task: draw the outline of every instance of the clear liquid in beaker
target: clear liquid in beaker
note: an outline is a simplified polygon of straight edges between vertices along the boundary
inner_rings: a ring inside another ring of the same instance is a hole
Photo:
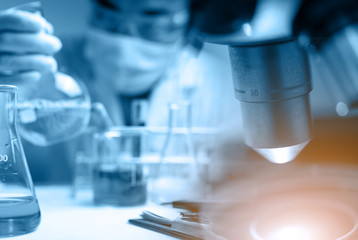
[[[68,139],[75,136],[79,135],[86,126],[89,120],[90,114],[90,104],[80,100],[52,101],[41,99],[33,99],[35,100],[28,101],[18,104],[19,118],[19,126],[21,134],[24,139],[42,146]]]
[[[29,195],[24,197],[18,197],[0,198],[0,236],[2,237],[19,235],[31,232],[35,230],[38,226],[40,222],[41,216],[40,211],[37,200]]]
[[[143,172],[143,168],[141,165],[129,164],[131,166],[126,166],[126,167],[113,164],[108,165],[100,165],[96,166],[93,172],[93,176],[94,202],[97,204],[107,204],[123,206],[132,206],[141,205],[145,203],[147,198],[147,183]]]

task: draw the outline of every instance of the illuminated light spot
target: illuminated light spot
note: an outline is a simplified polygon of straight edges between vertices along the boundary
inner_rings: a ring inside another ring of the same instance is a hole
[[[308,199],[294,200],[289,198],[274,204],[269,204],[264,208],[261,209],[259,214],[250,226],[250,233],[254,240],[305,240],[334,239],[341,240],[345,239],[357,230],[357,216],[352,208],[338,202],[325,201],[321,199]]]
[[[302,239],[308,240],[312,239],[313,240],[312,235],[305,227],[301,226],[285,226],[283,227],[278,229],[274,231],[268,236],[267,240],[304,240]]]
[[[347,104],[346,104],[343,102],[338,102],[336,105],[336,111],[338,115],[342,117],[347,116],[349,112],[349,108],[348,108]]]
[[[242,29],[245,34],[245,35],[250,36],[252,35],[252,29],[250,25],[251,24],[246,23],[242,25]]]
[[[256,151],[272,163],[281,164],[289,162],[295,159],[296,157],[308,143],[310,141],[306,141],[306,142],[299,144],[291,146],[278,148],[254,148],[255,152]]]

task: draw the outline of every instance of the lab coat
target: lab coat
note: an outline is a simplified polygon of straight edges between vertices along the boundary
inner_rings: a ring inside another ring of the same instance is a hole
[[[206,44],[194,64],[199,68],[193,72],[198,71],[201,79],[198,80],[196,90],[191,98],[192,102],[192,127],[205,127],[221,129],[222,135],[242,141],[242,128],[239,102],[235,99],[227,48],[219,45]],[[100,79],[94,79],[91,64],[86,58],[84,54],[84,49],[86,42],[84,37],[80,37],[76,38],[72,36],[70,37],[62,37],[63,47],[61,51],[55,56],[59,65],[59,70],[64,72],[83,82],[88,89],[92,102],[100,102],[104,105],[113,121],[117,125],[123,125],[123,110],[118,95],[111,86],[107,85]],[[30,170],[33,176],[34,182],[48,183],[55,182],[70,182],[72,173],[76,149],[80,138],[76,138],[66,142],[47,147],[37,147],[25,142],[24,147],[28,159]],[[173,78],[173,68],[175,71],[175,66],[171,66],[170,73],[163,74],[163,78],[156,84],[149,97],[149,112],[147,125],[152,126],[166,126],[168,121],[168,103],[173,102],[178,95],[177,83],[177,79]],[[176,76],[181,76],[179,71]]]

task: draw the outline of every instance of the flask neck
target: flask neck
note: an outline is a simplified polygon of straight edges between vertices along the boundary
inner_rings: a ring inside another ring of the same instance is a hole
[[[1,130],[6,129],[14,129],[15,127],[16,112],[17,96],[17,88],[13,86],[1,85],[0,86],[0,128]]]
[[[192,118],[192,106],[190,102],[184,102],[180,103],[170,103],[168,106],[169,110],[168,125],[169,128],[186,128],[190,129],[191,128]]]

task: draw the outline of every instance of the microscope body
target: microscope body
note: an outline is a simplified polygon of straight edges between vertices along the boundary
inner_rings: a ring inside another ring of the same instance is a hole
[[[220,44],[228,45],[236,98],[241,102],[242,115],[245,132],[245,140],[246,144],[274,163],[285,163],[293,160],[312,138],[312,120],[309,101],[309,92],[311,91],[310,66],[308,62],[308,49],[312,46],[326,54],[331,52],[332,46],[327,50],[326,45],[332,45],[329,41],[336,33],[358,20],[358,7],[354,0],[333,1],[315,0],[231,0],[219,1],[211,0],[197,16],[197,28],[204,41]],[[348,93],[350,102],[358,91]],[[347,17],[349,21],[343,22],[343,17]],[[336,2],[331,4],[326,2]]]
[[[308,62],[305,53],[295,40],[285,40],[287,41],[276,43],[272,43],[249,47],[231,46],[229,48],[236,98],[240,100],[246,144],[254,149],[272,162],[277,163],[284,163],[292,160],[308,142],[312,135],[312,125],[309,101],[309,93],[311,90],[311,85]]]

